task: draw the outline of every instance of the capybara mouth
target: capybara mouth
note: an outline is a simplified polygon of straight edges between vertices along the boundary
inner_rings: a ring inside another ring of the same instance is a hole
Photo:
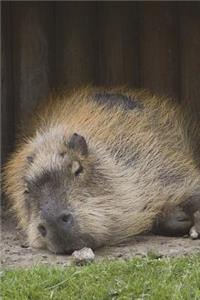
[[[46,249],[50,252],[56,255],[70,255],[77,249],[73,250],[73,248],[68,249],[64,248],[53,247],[51,246],[47,246],[47,247]]]
[[[81,250],[84,246],[82,247],[75,247],[68,249],[54,249],[47,247],[47,250],[56,255],[72,255],[73,252],[77,250]]]
[[[93,238],[89,235],[87,235],[85,234],[80,240],[79,240],[74,241],[70,246],[69,244],[67,245],[66,241],[62,241],[62,243],[58,244],[57,244],[50,242],[48,244],[48,241],[46,246],[49,251],[57,255],[71,255],[74,251],[79,250],[80,250],[85,247],[93,249],[93,250],[99,247]]]

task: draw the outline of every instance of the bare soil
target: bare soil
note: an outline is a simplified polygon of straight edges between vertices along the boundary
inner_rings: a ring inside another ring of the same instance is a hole
[[[125,243],[114,247],[105,247],[95,251],[95,259],[100,260],[106,258],[110,259],[119,258],[128,259],[132,257],[143,257],[151,254],[156,254],[156,257],[167,257],[180,256],[192,254],[200,251],[200,240],[194,240],[184,237],[179,238],[148,235],[146,236],[138,236],[132,239],[131,242]],[[8,215],[3,217],[1,229],[1,265],[4,267],[28,267],[39,264],[54,265],[59,265],[66,266],[72,264],[72,257],[67,255],[56,255],[51,253],[47,250],[35,249],[26,246],[26,237],[17,227],[15,220]]]

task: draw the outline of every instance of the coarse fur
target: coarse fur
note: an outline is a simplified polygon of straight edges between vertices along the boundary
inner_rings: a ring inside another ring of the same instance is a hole
[[[55,252],[63,252],[80,248],[86,245],[94,248],[107,244],[114,244],[127,240],[133,236],[151,230],[156,219],[162,217],[167,211],[179,206],[185,208],[195,197],[197,205],[196,211],[200,202],[200,172],[191,150],[191,146],[187,138],[181,106],[163,97],[158,97],[146,91],[132,90],[124,88],[107,89],[87,87],[71,92],[64,92],[52,97],[43,108],[39,108],[38,112],[32,123],[32,132],[24,139],[7,164],[5,174],[5,189],[22,228],[27,231],[30,243],[36,247],[46,247]],[[75,224],[69,238],[62,245],[61,238],[54,232],[48,239],[41,236],[37,225],[44,221],[46,215],[58,215],[63,211],[70,211],[73,215]],[[80,153],[86,145],[81,145],[70,147],[70,142],[76,132],[81,138],[81,143],[85,141],[87,146],[86,153]],[[32,196],[27,187],[30,182],[34,184]],[[75,176],[77,170],[81,173]],[[73,236],[77,237],[75,242]]]

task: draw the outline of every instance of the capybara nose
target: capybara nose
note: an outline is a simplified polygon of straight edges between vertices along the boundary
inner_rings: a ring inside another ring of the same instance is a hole
[[[55,232],[61,234],[65,234],[70,233],[70,231],[74,222],[73,221],[73,216],[71,213],[65,212],[64,213],[62,212],[59,216],[49,217],[48,218],[46,217],[44,222],[39,224],[37,228],[38,228],[38,230],[42,236],[42,237],[46,237],[50,233]]]
[[[59,221],[64,224],[61,225],[65,226],[67,224],[71,224],[73,220],[73,217],[71,213],[62,213],[59,217]]]
[[[46,228],[43,224],[39,224],[37,228],[38,228],[38,230],[43,237],[45,237],[47,233],[47,229]]]

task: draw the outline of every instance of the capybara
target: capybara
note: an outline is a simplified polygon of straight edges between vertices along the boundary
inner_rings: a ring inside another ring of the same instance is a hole
[[[194,213],[200,209],[200,172],[192,152],[192,148],[186,133],[185,119],[180,105],[166,98],[155,96],[149,92],[122,88],[109,89],[88,87],[68,92],[64,92],[50,98],[44,106],[39,108],[31,124],[31,131],[28,136],[22,139],[20,145],[7,164],[5,170],[5,189],[12,207],[22,227],[27,233],[29,242],[33,247],[46,248],[55,253],[68,253],[86,246],[94,249],[103,245],[114,244],[129,240],[132,236],[151,231],[172,234],[180,234],[189,233],[194,223]]]

